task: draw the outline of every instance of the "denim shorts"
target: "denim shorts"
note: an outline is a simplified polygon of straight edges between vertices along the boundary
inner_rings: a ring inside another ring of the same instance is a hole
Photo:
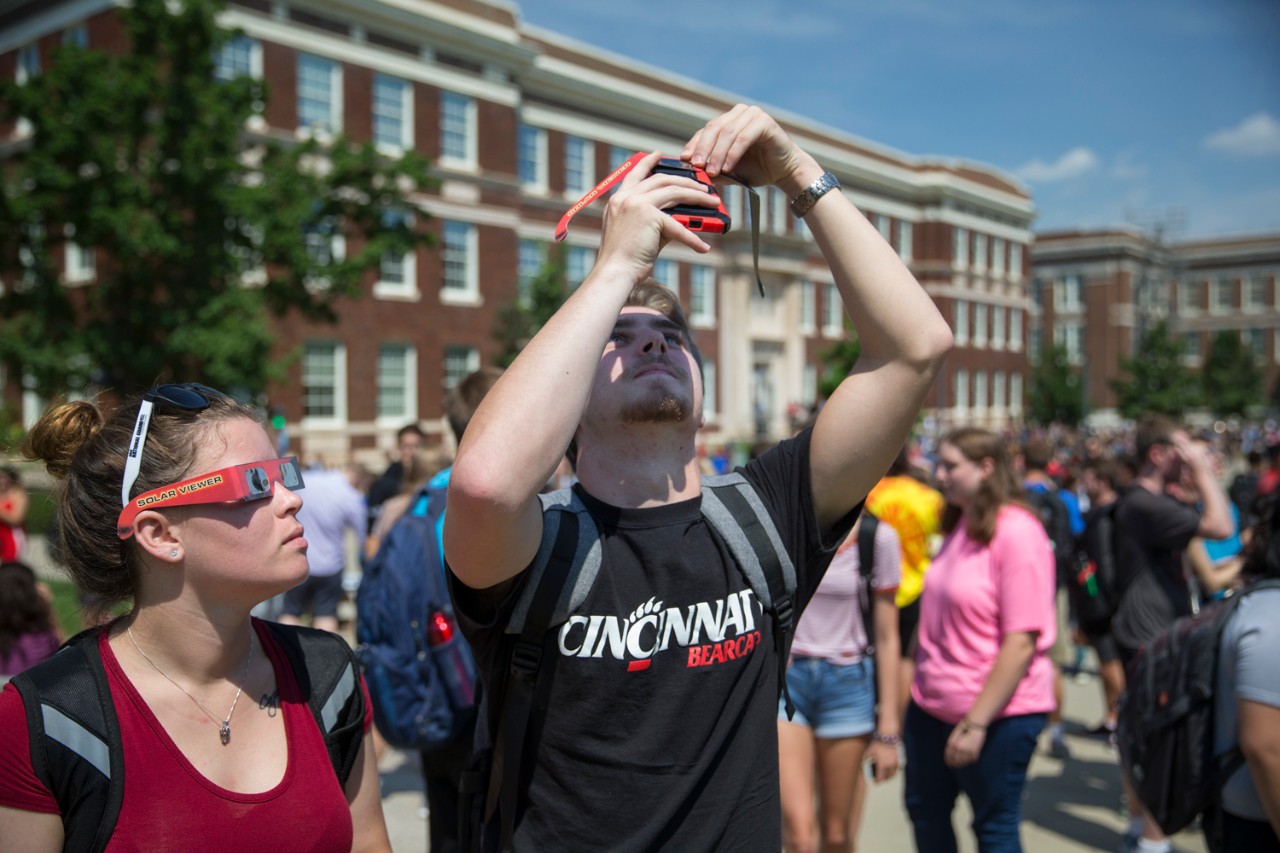
[[[838,665],[821,658],[796,656],[787,669],[787,686],[796,710],[791,722],[810,727],[816,737],[833,739],[868,735],[875,730],[875,669],[873,661],[867,657],[855,664]],[[784,700],[780,698],[778,720],[787,721]]]

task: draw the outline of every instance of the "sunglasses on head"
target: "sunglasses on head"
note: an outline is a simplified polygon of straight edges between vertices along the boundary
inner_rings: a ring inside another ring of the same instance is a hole
[[[273,493],[276,482],[293,492],[304,487],[302,473],[296,457],[286,457],[272,460],[247,463],[220,469],[146,492],[128,502],[118,517],[117,536],[124,541],[133,535],[136,516],[143,510],[185,505],[234,502],[247,502],[269,498]]]
[[[122,505],[127,507],[129,503],[129,494],[139,474],[144,447],[152,412],[156,404],[164,404],[188,411],[201,411],[209,407],[211,399],[226,399],[226,394],[198,383],[157,385],[144,393],[135,422],[126,459],[121,495]]]

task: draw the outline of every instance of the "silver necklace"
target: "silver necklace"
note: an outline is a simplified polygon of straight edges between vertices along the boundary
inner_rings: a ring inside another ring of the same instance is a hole
[[[230,721],[246,680],[253,655],[253,638],[251,633],[247,659],[240,683],[226,718],[220,721],[219,734],[221,742],[224,746],[229,743],[231,734]],[[155,663],[138,645],[131,632],[131,626],[127,626],[126,631],[132,644],[138,652],[154,669],[191,699],[212,721],[219,722],[218,718],[211,712],[197,699]]]

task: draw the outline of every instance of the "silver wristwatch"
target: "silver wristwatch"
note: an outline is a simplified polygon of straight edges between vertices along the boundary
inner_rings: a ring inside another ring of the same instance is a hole
[[[817,200],[831,190],[841,186],[839,181],[830,171],[826,171],[797,196],[788,203],[795,218],[801,218],[810,210]]]

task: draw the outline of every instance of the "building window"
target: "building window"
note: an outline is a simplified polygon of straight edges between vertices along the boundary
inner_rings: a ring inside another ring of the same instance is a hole
[[[299,131],[324,134],[337,133],[342,130],[341,66],[332,61],[307,54],[298,54],[298,77],[297,90]]]
[[[1264,330],[1260,328],[1248,328],[1241,331],[1242,341],[1244,345],[1253,355],[1256,361],[1262,361],[1265,357],[1265,337]]]
[[[834,283],[824,284],[823,317],[823,334],[828,337],[839,337],[843,331],[843,307],[837,287]]]
[[[1252,313],[1258,312],[1264,309],[1266,301],[1266,280],[1260,276],[1255,275],[1244,279],[1242,283],[1242,306],[1244,311]]]
[[[990,342],[992,349],[999,350],[1003,350],[1006,344],[1005,335],[1005,330],[1007,309],[1002,306],[992,306],[991,311],[991,338]]]
[[[1005,242],[997,238],[992,238],[991,243],[991,268],[992,274],[999,277],[1003,277],[1005,273]]]
[[[1061,313],[1068,313],[1081,312],[1083,305],[1082,283],[1080,275],[1068,275],[1063,278],[1054,289],[1055,299],[1055,311]]]
[[[964,268],[968,267],[969,247],[969,236],[966,229],[958,227],[953,227],[953,266],[960,268]]]
[[[1042,330],[1034,327],[1029,329],[1028,336],[1028,360],[1033,363],[1038,362],[1040,358],[1042,349]]]
[[[816,366],[811,363],[806,363],[802,371],[801,404],[807,408],[811,408],[817,399],[817,385],[818,371]]]
[[[23,85],[40,74],[41,70],[41,63],[39,49],[36,42],[22,46],[18,51],[15,80],[18,85]]]
[[[594,265],[595,251],[589,248],[573,246],[568,248],[566,259],[566,277],[569,290],[575,290],[585,279]]]
[[[379,297],[417,297],[416,250],[411,248],[408,252],[403,252],[388,250],[384,251],[380,259],[379,276],[374,288],[374,296]],[[384,226],[390,228],[411,227],[413,223],[412,215],[404,210],[390,209],[384,212],[382,217]]]
[[[1199,313],[1201,308],[1201,282],[1187,280],[1178,283],[1177,290],[1178,306],[1181,314],[1194,314]]]
[[[987,324],[988,306],[984,304],[974,304],[974,310],[972,344],[976,348],[984,348],[987,344]]]
[[[1008,342],[1010,350],[1016,351],[1020,351],[1023,345],[1022,322],[1023,315],[1020,309],[1015,308],[1010,310],[1008,315],[1009,325]]]
[[[72,241],[68,241],[65,245],[65,278],[68,283],[79,283],[89,281],[96,277],[96,261],[95,252],[92,247],[84,247]]]
[[[953,317],[952,326],[954,342],[956,346],[964,346],[968,344],[969,336],[969,305],[967,301],[956,299],[953,304]]]
[[[768,224],[770,233],[781,235],[786,234],[786,225],[788,220],[789,206],[788,199],[783,191],[775,187],[769,187],[768,192],[768,198],[770,210]]]
[[[473,98],[448,91],[441,93],[440,110],[440,129],[441,137],[440,146],[442,163],[456,167],[474,167],[476,163],[476,105]]]
[[[1023,265],[1023,248],[1021,244],[1015,243],[1010,243],[1009,248],[1009,270],[1010,278],[1014,281],[1020,281],[1022,277]]]
[[[609,166],[608,170],[610,174],[624,164],[635,152],[621,146],[611,145],[609,155]]]
[[[978,271],[982,271],[986,269],[987,265],[987,235],[975,233],[973,239],[973,268]]]
[[[82,50],[88,48],[88,38],[87,29],[84,23],[70,27],[62,32],[61,41],[62,46],[76,48]]]
[[[1234,282],[1228,278],[1222,277],[1214,280],[1211,286],[1212,298],[1210,308],[1213,314],[1222,314],[1228,313],[1232,310],[1234,303]]]
[[[446,390],[451,389],[461,380],[480,367],[480,358],[478,349],[466,346],[451,346],[446,348],[444,363],[444,385]]]
[[[215,79],[225,81],[246,77],[258,79],[262,78],[262,53],[261,44],[255,39],[242,35],[236,35],[223,43],[215,58]]]
[[[903,221],[898,221],[898,253],[900,258],[905,262],[910,262],[913,258],[913,226],[911,222]]]
[[[1065,347],[1068,363],[1072,365],[1078,365],[1082,363],[1084,354],[1083,345],[1083,325],[1076,323],[1060,323],[1055,326],[1054,333],[1055,345]]]
[[[345,384],[346,364],[345,349],[342,344],[328,341],[309,341],[304,346],[302,364],[303,416],[307,419],[330,420],[345,420]]]
[[[1016,414],[1021,412],[1023,407],[1023,374],[1014,372],[1009,376],[1009,397],[1010,403],[1009,407],[1011,412]]]
[[[547,134],[544,129],[521,123],[518,130],[518,165],[520,182],[525,188],[544,192],[547,187]]]
[[[479,298],[478,275],[478,253],[476,227],[468,224],[445,220],[442,227],[442,241],[441,254],[443,261],[443,278],[442,297],[451,301],[476,302]]]
[[[1182,351],[1181,358],[1183,363],[1188,366],[1200,366],[1202,357],[1201,340],[1201,334],[1198,332],[1189,332],[1182,334]]]
[[[413,145],[412,87],[407,81],[379,73],[374,75],[373,88],[373,134],[375,144],[383,149],[395,152],[411,149]]]
[[[712,420],[718,411],[717,401],[718,389],[716,362],[712,359],[704,359],[702,367],[703,383],[703,414],[705,419]]]
[[[530,307],[532,300],[532,286],[534,278],[542,271],[546,259],[545,244],[539,241],[523,239],[518,244],[517,286],[518,300],[523,307]]]
[[[999,412],[1006,408],[1005,392],[1006,388],[1006,374],[1002,371],[995,371],[992,375],[991,398],[991,407]]]
[[[393,421],[399,424],[417,419],[416,382],[416,349],[409,344],[383,344],[379,348],[377,371],[377,415],[380,420]]]
[[[876,213],[871,215],[872,223],[883,239],[888,243],[891,238],[891,219],[883,214]]]
[[[678,279],[679,273],[677,262],[660,258],[654,264],[652,276],[656,281],[670,289],[674,292],[678,290],[679,283]]]
[[[307,284],[314,288],[323,288],[328,286],[329,280],[325,273],[328,267],[343,260],[345,256],[345,238],[338,231],[334,219],[324,216],[306,229],[303,235],[306,253],[313,267],[306,277]]]
[[[716,321],[716,279],[715,270],[709,266],[695,265],[690,268],[690,323],[695,326],[714,326]]]
[[[969,408],[969,380],[968,371],[963,369],[958,369],[955,373],[953,379],[953,390],[954,408],[964,410]]]
[[[744,218],[743,203],[745,192],[738,184],[730,184],[722,188],[721,197],[727,212],[733,222],[732,227],[736,229],[743,229],[748,224]]]
[[[799,285],[800,295],[800,323],[801,331],[810,335],[815,329],[816,321],[815,288],[813,283],[809,281],[801,281]]]
[[[988,402],[988,375],[986,371],[979,370],[974,372],[974,391],[973,408],[979,410],[986,410]]]
[[[565,193],[572,196],[582,196],[595,186],[594,145],[591,141],[575,136],[567,136],[565,140]]]

